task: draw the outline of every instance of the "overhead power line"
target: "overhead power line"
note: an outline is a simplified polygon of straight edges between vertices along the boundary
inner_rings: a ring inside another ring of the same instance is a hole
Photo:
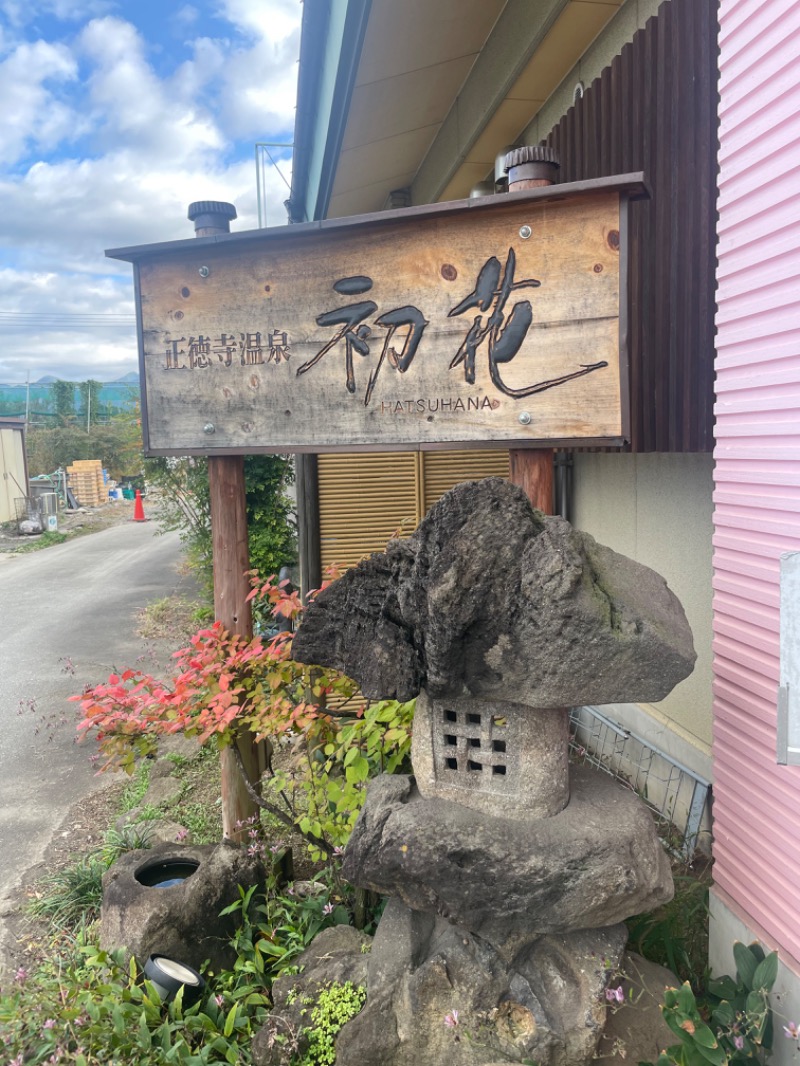
[[[84,326],[98,327],[105,326],[134,326],[136,321],[135,315],[118,313],[66,312],[21,312],[0,310],[0,327],[27,326],[36,325],[48,328]]]

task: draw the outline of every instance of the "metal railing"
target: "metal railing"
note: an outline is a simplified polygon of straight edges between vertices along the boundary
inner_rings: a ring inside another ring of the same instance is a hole
[[[267,177],[270,166],[278,173],[289,191],[291,191],[291,185],[278,164],[282,161],[275,158],[271,149],[293,149],[293,144],[288,144],[276,142],[256,142],[255,147],[255,155],[258,219],[258,228],[266,228],[269,224],[267,217]],[[279,223],[274,221],[272,225],[284,224],[285,218]]]
[[[711,784],[675,759],[652,746],[647,740],[614,722],[595,707],[583,706],[570,711],[570,756],[572,761],[585,763],[607,773],[639,794],[664,829],[672,851],[686,861],[690,861],[707,828],[707,811]]]

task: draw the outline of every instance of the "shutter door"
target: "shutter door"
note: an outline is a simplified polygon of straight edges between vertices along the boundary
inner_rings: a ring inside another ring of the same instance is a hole
[[[331,454],[318,456],[321,565],[324,571],[333,564],[344,570],[373,552],[382,551],[390,538],[410,535],[430,507],[447,491],[459,482],[492,476],[509,477],[509,456],[506,450],[472,450],[453,451]]]
[[[418,522],[417,470],[416,453],[394,452],[320,455],[318,459],[319,485],[320,551],[323,574],[333,564],[344,570],[354,565],[365,556],[384,549],[388,540],[402,531],[409,534]]]
[[[446,492],[460,482],[482,479],[493,475],[509,479],[509,454],[507,450],[472,450],[458,451],[441,451],[421,453],[423,471],[423,515]]]

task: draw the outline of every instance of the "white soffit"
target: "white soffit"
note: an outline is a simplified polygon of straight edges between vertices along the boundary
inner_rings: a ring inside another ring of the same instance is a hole
[[[390,191],[409,186],[463,89],[494,26],[506,6],[506,0],[374,0],[350,107],[327,217],[339,217],[383,209]],[[517,137],[625,0],[568,0],[499,105],[469,142],[456,145],[457,164],[448,176],[439,199],[466,197],[472,184],[486,176],[499,149]],[[527,0],[532,8],[543,7],[545,0]]]

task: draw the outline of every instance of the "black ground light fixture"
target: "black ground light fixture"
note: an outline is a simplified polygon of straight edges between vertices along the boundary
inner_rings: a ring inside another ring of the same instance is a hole
[[[200,974],[188,965],[159,954],[150,954],[144,966],[144,975],[156,988],[163,1002],[168,1003],[174,999],[180,988],[184,988],[184,1004],[190,1004],[198,999],[206,984]]]

